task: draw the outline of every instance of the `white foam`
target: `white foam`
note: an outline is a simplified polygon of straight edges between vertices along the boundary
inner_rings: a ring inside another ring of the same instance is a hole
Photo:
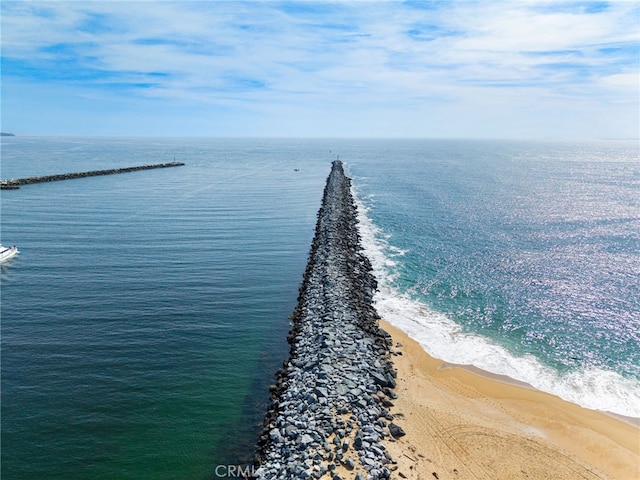
[[[625,378],[615,372],[594,368],[589,368],[564,374],[544,365],[532,355],[518,356],[485,337],[464,332],[460,326],[443,314],[434,311],[426,305],[399,292],[391,286],[397,274],[394,268],[397,258],[407,253],[389,245],[390,237],[378,228],[368,216],[368,209],[359,199],[357,190],[353,188],[353,194],[358,206],[360,233],[364,250],[370,261],[379,284],[379,290],[374,298],[376,310],[386,320],[402,330],[419,343],[432,356],[454,364],[471,365],[492,373],[503,375],[528,384],[535,388],[558,396],[566,400],[590,409],[606,411],[629,417],[640,418],[640,382]]]

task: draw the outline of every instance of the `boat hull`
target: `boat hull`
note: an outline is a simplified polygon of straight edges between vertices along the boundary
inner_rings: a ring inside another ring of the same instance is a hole
[[[11,246],[13,247],[0,247],[0,263],[4,262],[16,256],[19,252],[19,251],[16,246]]]

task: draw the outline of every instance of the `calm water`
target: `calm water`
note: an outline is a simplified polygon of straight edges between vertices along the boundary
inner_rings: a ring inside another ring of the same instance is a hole
[[[2,139],[2,179],[181,160],[187,166],[29,186],[2,193],[2,243],[19,245],[21,255],[2,267],[2,476],[6,479],[199,479],[213,478],[216,464],[246,462],[252,451],[274,373],[288,353],[286,335],[306,261],[326,176],[337,153],[345,161],[361,206],[363,238],[382,286],[377,299],[380,313],[418,338],[432,354],[453,362],[469,363],[520,379],[584,405],[640,417],[640,284],[640,169],[636,143],[573,144],[452,141],[423,141],[22,138]]]
[[[262,142],[186,140],[12,139],[3,144],[2,178],[163,162],[175,158],[188,164],[183,167],[37,185],[2,193],[2,242],[19,244],[20,256],[2,268],[2,479],[52,478],[137,479],[210,479],[215,465],[236,460],[251,451],[268,397],[267,387],[288,351],[286,336],[308,252],[324,183],[330,168],[327,149],[314,150],[295,142],[277,141]]]

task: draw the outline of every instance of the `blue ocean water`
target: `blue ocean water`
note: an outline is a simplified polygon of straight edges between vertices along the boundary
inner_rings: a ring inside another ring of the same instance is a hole
[[[360,204],[363,241],[381,282],[376,305],[382,315],[417,338],[431,354],[450,362],[473,365],[522,380],[587,407],[640,417],[640,167],[636,142],[579,143],[475,141],[85,138],[3,137],[1,178],[112,168],[179,160],[186,166],[34,185],[1,193],[1,241],[19,246],[21,255],[2,266],[2,478],[189,479],[215,478],[216,465],[249,461],[275,373],[288,353],[286,335],[303,273],[330,161],[340,156],[354,180],[354,191]]]

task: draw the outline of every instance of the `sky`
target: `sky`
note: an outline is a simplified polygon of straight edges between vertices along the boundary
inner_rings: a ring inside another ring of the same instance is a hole
[[[637,139],[640,131],[640,2],[487,0],[379,1],[61,1],[1,1],[1,130],[15,134],[256,137],[466,138]]]

